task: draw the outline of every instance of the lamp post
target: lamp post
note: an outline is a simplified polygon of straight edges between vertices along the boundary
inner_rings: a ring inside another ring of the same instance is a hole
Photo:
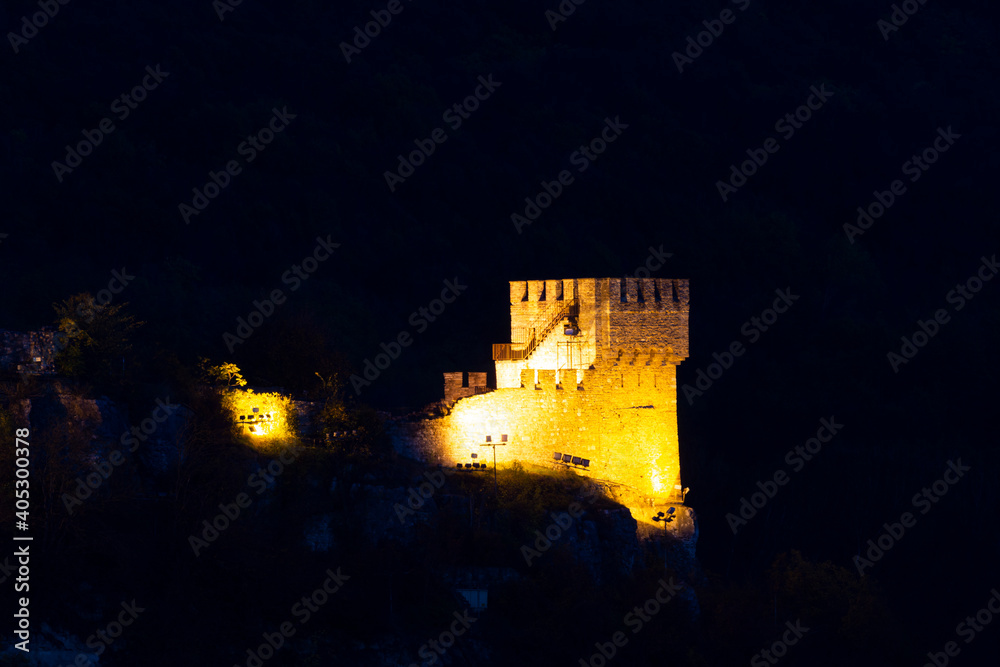
[[[669,507],[666,514],[662,511],[658,512],[656,516],[652,517],[652,520],[658,522],[663,522],[664,534],[664,559],[666,559],[666,540],[667,524],[674,520],[675,507]]]
[[[504,433],[501,437],[501,443],[496,443],[492,442],[492,435],[486,435],[486,442],[481,444],[481,446],[491,446],[493,450],[494,466],[495,495],[498,495],[497,471],[496,466],[496,445],[506,445],[508,436]]]

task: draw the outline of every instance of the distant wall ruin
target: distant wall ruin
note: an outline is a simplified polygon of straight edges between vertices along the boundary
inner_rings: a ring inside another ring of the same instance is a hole
[[[39,375],[51,375],[56,373],[55,357],[58,350],[57,333],[54,329],[44,328],[42,330],[29,332],[20,332],[0,330],[0,372]]]

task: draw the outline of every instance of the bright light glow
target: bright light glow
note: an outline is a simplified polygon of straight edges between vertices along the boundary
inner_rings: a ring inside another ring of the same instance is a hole
[[[669,406],[674,398],[673,383],[664,381],[658,392],[650,380],[624,388],[613,387],[606,379],[621,383],[619,372],[607,374],[588,370],[583,390],[556,390],[553,379],[543,379],[542,390],[535,390],[530,383],[523,389],[499,389],[486,394],[463,398],[454,404],[450,414],[434,422],[434,459],[450,467],[470,460],[472,452],[492,463],[492,448],[484,445],[488,434],[496,448],[496,461],[499,468],[509,467],[515,460],[525,463],[571,469],[576,473],[622,484],[646,496],[678,502],[680,493],[674,489],[680,483],[675,411],[659,407]],[[551,462],[554,450],[590,460],[587,467]],[[589,394],[602,390],[601,394],[590,400]],[[509,434],[506,442],[498,443],[504,433]],[[656,402],[657,408],[644,407]]]
[[[411,439],[430,461],[451,467],[466,465],[471,453],[479,450],[482,459],[486,436],[492,436],[497,466],[503,468],[517,462],[583,474],[635,492],[646,500],[679,503],[682,497],[677,422],[677,366],[687,357],[689,298],[687,281],[679,279],[585,278],[556,280],[514,281],[510,282],[510,343],[494,344],[497,386],[494,391],[449,400],[449,410],[444,416],[413,425]],[[551,458],[560,451],[562,460]],[[498,443],[503,433],[510,437]]]
[[[291,399],[276,393],[255,393],[251,390],[242,390],[233,388],[226,391],[223,396],[223,405],[231,415],[238,434],[251,437],[253,441],[262,445],[281,439],[292,437],[288,416],[291,408]]]

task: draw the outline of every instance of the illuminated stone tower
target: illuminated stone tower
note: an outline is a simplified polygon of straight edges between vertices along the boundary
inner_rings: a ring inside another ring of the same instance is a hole
[[[528,465],[574,468],[578,473],[630,489],[656,503],[681,501],[678,436],[676,366],[688,356],[688,281],[675,279],[593,278],[510,282],[511,342],[493,345],[498,389],[457,399],[447,416],[404,425],[396,434],[399,449],[447,467],[491,464],[494,450],[498,467],[517,460]]]
[[[511,328],[511,343],[494,345],[498,388],[520,387],[523,369],[556,371],[557,380],[576,383],[575,371],[633,362],[638,354],[659,354],[659,365],[678,364],[688,355],[688,286],[686,280],[620,278],[606,278],[510,282]]]

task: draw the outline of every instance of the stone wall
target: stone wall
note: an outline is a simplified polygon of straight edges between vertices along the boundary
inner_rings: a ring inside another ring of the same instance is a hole
[[[27,332],[19,332],[0,330],[0,372],[33,374],[38,375],[50,375],[56,372],[54,360],[58,350],[55,330],[46,328],[39,331]]]
[[[497,465],[505,466],[515,462],[552,467],[571,467],[585,475],[631,488],[647,498],[675,500],[681,497],[677,431],[676,366],[688,356],[689,281],[676,279],[591,278],[510,282],[511,340],[513,350],[523,349],[535,330],[539,344],[527,358],[496,360],[497,390],[482,396],[462,385],[462,373],[445,373],[445,399],[455,404],[448,416],[416,422],[396,421],[390,428],[397,450],[418,459],[448,467],[492,463],[494,452],[486,444],[488,435],[496,446]],[[571,315],[569,305],[576,304],[579,311]],[[576,325],[568,335],[563,328],[570,324]]]
[[[444,377],[444,400],[448,405],[456,400],[484,392],[488,390],[486,372],[467,372],[467,380],[465,372],[445,372]]]
[[[688,356],[688,335],[689,289],[687,280],[655,279],[617,279],[608,279],[609,300],[608,304],[606,336],[601,336],[599,341],[600,347],[629,352],[635,349],[655,348],[660,349],[670,349],[678,362]],[[643,295],[644,301],[639,301],[639,294]],[[626,301],[620,300],[623,293]]]
[[[637,362],[580,371],[583,381],[577,384],[575,375],[557,386],[554,370],[523,370],[520,388],[506,388],[457,400],[448,416],[420,421],[393,421],[389,428],[398,451],[417,459],[451,468],[460,463],[492,462],[493,449],[485,445],[487,434],[497,443],[507,434],[508,444],[496,446],[496,461],[501,468],[516,461],[550,467],[573,467],[582,475],[627,485],[650,497],[677,497],[680,484],[676,410],[676,366],[662,355]],[[589,466],[554,461],[555,452],[589,460]]]
[[[534,331],[540,334],[544,327],[558,316],[574,298],[578,305],[577,328],[572,335],[565,335],[562,327],[570,321],[563,317],[548,335],[539,339],[536,348],[526,360],[500,360],[496,362],[498,388],[518,387],[521,371],[525,369],[552,369],[565,370],[586,369],[596,365],[601,358],[616,359],[639,350],[670,351],[676,364],[688,356],[688,326],[689,296],[687,279],[587,278],[537,281],[514,281],[510,282],[511,342],[515,350],[524,348]]]

